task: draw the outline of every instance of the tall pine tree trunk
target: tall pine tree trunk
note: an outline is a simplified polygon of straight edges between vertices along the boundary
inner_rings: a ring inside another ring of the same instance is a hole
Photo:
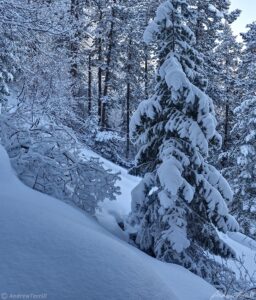
[[[129,131],[130,119],[130,100],[131,92],[130,88],[131,86],[129,81],[127,84],[126,102],[126,156],[127,160],[129,158],[130,148],[130,135]]]
[[[114,5],[115,5],[115,0],[113,0],[114,4],[112,6],[111,11],[111,20],[110,29],[108,37],[108,47],[106,59],[106,69],[104,87],[103,94],[103,98],[101,112],[101,127],[106,129],[107,128],[106,109],[106,105],[108,100],[109,90],[109,85],[111,74],[112,51],[113,45],[113,39],[114,23],[115,13],[115,9]]]
[[[77,61],[78,47],[79,31],[76,29],[72,36],[71,45],[70,43],[71,57],[71,67],[70,71],[72,83],[71,84],[72,96],[75,98],[77,95],[77,91],[76,87],[78,74],[78,68]],[[79,0],[71,0],[71,11],[70,9],[71,16],[71,20],[72,24],[73,24],[75,28],[79,19]]]
[[[100,36],[97,41],[98,47],[98,61],[99,65],[98,68],[98,75],[97,73],[98,81],[98,113],[99,123],[101,123],[101,110],[102,92],[102,39]],[[100,15],[99,20],[101,23],[102,17],[102,12],[100,9]]]
[[[88,115],[91,115],[92,103],[92,66],[91,53],[89,53],[88,56]]]
[[[130,107],[131,89],[130,79],[131,75],[131,51],[132,41],[130,37],[128,45],[128,50],[127,61],[128,59],[127,73],[126,98],[126,156],[127,160],[129,158],[130,148]]]
[[[229,99],[227,99],[225,105],[225,112],[224,129],[224,133],[223,146],[223,150],[226,151],[228,150],[229,144],[229,137],[230,121],[231,123],[230,116],[230,106]],[[227,96],[229,93],[229,91],[227,91]]]
[[[145,45],[144,50],[144,87],[145,99],[148,99],[149,94],[148,91],[148,85],[149,87],[148,78],[148,49],[147,45]]]

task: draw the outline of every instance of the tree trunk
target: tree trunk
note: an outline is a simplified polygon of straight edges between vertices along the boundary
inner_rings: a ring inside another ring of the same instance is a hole
[[[148,84],[149,86],[148,81],[148,49],[147,45],[145,45],[144,50],[145,57],[144,64],[144,87],[145,99],[148,99]]]
[[[89,117],[91,115],[92,103],[92,74],[91,57],[91,53],[89,53],[88,58],[88,113]]]
[[[229,102],[227,99],[225,106],[225,116],[224,131],[224,135],[223,150],[228,150],[229,134],[229,130],[230,114],[230,107]]]
[[[70,71],[72,79],[72,88],[71,86],[73,96],[76,97],[76,92],[77,94],[76,87],[76,83],[78,75],[77,55],[78,51],[78,43],[79,33],[77,29],[76,31],[72,37],[71,44],[70,43],[71,57],[71,67]],[[79,0],[71,0],[71,13],[72,23],[76,24],[79,18]]]
[[[130,82],[128,82],[127,85],[126,105],[126,156],[127,160],[129,158],[130,148],[130,135],[129,131],[130,123]]]
[[[130,133],[129,129],[130,125],[130,107],[131,89],[130,79],[131,73],[131,50],[132,42],[131,38],[129,38],[128,49],[128,53],[127,58],[128,62],[127,69],[127,80],[126,103],[126,156],[127,160],[129,158],[130,148]]]
[[[111,18],[112,16],[111,22],[110,29],[108,37],[108,48],[106,60],[106,71],[104,85],[103,97],[101,113],[101,127],[103,128],[107,128],[106,111],[106,102],[108,97],[109,89],[109,85],[111,74],[111,62],[112,58],[113,38],[114,25],[115,11],[114,7],[115,3],[115,0],[114,3],[111,9]]]
[[[97,43],[98,41],[98,64],[99,62],[98,71],[98,106],[98,111],[99,123],[101,123],[101,111],[102,93],[102,41],[101,37],[99,37]],[[100,22],[102,19],[102,11],[100,11],[100,15],[99,20]]]

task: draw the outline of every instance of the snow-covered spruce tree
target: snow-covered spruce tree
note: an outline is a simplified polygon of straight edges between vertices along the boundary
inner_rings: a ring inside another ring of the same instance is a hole
[[[218,115],[218,132],[222,135],[223,139],[222,147],[220,148],[213,147],[210,152],[210,156],[209,161],[219,168],[232,187],[233,179],[231,175],[230,169],[233,169],[234,165],[236,166],[236,162],[234,159],[234,147],[236,147],[237,139],[230,133],[236,120],[234,112],[235,107],[237,107],[240,102],[239,89],[238,82],[239,84],[238,69],[240,64],[242,44],[237,41],[236,38],[232,32],[231,27],[228,23],[226,23],[223,31],[220,35],[220,40],[219,44],[215,49],[212,59],[216,62],[215,65],[216,69],[212,78],[212,86],[211,93],[214,93],[214,100],[216,114]]]
[[[234,117],[233,113],[234,109],[237,105],[238,99],[238,92],[237,85],[239,81],[237,72],[239,64],[239,60],[241,55],[242,44],[236,41],[236,36],[232,33],[231,26],[227,23],[226,23],[223,31],[220,36],[220,44],[216,47],[214,56],[215,58],[218,76],[215,73],[215,86],[216,84],[215,92],[218,99],[218,116],[220,113],[221,125],[221,132],[223,136],[223,150],[226,151],[230,150],[232,146],[232,140],[230,134],[230,132],[234,124]]]
[[[229,172],[232,179],[232,186],[235,194],[233,203],[232,204],[232,209],[245,234],[250,236],[256,239],[256,168],[255,164],[256,144],[255,140],[256,132],[256,96],[243,100],[242,104],[235,109],[235,113],[237,122],[232,131],[232,136],[234,136],[236,141],[238,141],[233,150],[231,159],[234,158],[234,164],[224,172]]]
[[[6,106],[7,101],[7,97],[9,94],[8,82],[12,80],[13,75],[6,70],[11,67],[9,59],[10,58],[6,51],[6,46],[7,42],[3,32],[0,31],[0,33],[2,37],[2,39],[0,43],[0,89],[0,114],[3,112]]]
[[[6,71],[6,70],[0,62],[0,115],[2,111],[3,111],[7,101],[6,96],[10,95],[9,94],[9,91],[7,83],[10,79],[11,74]]]
[[[11,1],[0,1],[0,37],[1,35],[0,44],[0,115],[5,110],[7,103],[7,97],[9,94],[9,90],[8,83],[13,80],[13,75],[15,74],[17,67],[16,55],[17,43],[18,38],[16,33],[15,26],[6,21],[10,15],[10,7],[12,7],[12,14],[14,10],[16,4]]]
[[[193,7],[195,21],[191,25],[196,38],[196,43],[195,48],[203,55],[204,61],[204,67],[205,73],[208,79],[207,94],[212,98],[214,103],[218,108],[222,109],[222,92],[219,88],[219,73],[223,71],[223,65],[221,69],[218,55],[221,54],[217,48],[226,38],[225,32],[228,25],[232,23],[238,18],[241,11],[237,10],[230,12],[230,2],[225,0],[190,0],[187,2]]]
[[[239,230],[236,220],[228,213],[227,203],[232,200],[232,192],[227,182],[215,168],[207,163],[208,141],[219,141],[219,136],[215,129],[216,123],[212,101],[204,92],[207,83],[200,68],[202,61],[199,54],[193,47],[195,41],[194,34],[186,24],[190,17],[190,11],[186,1],[182,0],[173,0],[165,2],[159,6],[154,20],[147,29],[145,34],[147,39],[155,37],[159,46],[158,56],[159,63],[155,93],[150,99],[142,102],[133,116],[131,122],[131,133],[137,143],[142,144],[136,159],[136,165],[132,172],[144,177],[132,193],[132,211],[128,221],[129,225],[127,230],[139,248],[161,260],[180,264],[210,281],[214,282],[214,272],[216,264],[207,257],[207,252],[227,258],[234,256],[234,252],[218,235],[217,230],[223,232]]]
[[[248,31],[241,34],[245,47],[245,48],[242,54],[242,59],[241,66],[239,69],[239,74],[240,82],[239,84],[240,92],[239,96],[244,100],[251,97],[255,96],[255,86],[256,80],[255,76],[256,68],[256,64],[255,60],[256,54],[256,22],[247,25]]]
[[[232,157],[234,160],[234,164],[230,169],[233,186],[235,194],[233,206],[234,212],[245,233],[250,236],[256,238],[256,168],[255,164],[256,144],[256,94],[255,90],[256,82],[256,21],[248,26],[249,29],[247,33],[242,34],[243,39],[245,44],[245,48],[242,54],[242,61],[239,70],[239,96],[242,102],[235,110],[236,118],[236,123],[232,131],[232,134],[237,142],[232,152]]]

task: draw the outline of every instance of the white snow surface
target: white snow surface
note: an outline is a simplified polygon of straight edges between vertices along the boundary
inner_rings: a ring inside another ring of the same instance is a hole
[[[232,269],[236,274],[238,279],[242,273],[243,277],[248,279],[253,278],[255,281],[256,269],[256,241],[248,237],[241,233],[237,232],[230,232],[227,234],[219,233],[222,239],[235,251],[237,258],[239,262],[232,260],[228,260],[227,263],[228,267]],[[220,260],[219,257],[215,259]]]
[[[117,201],[105,201],[103,204],[103,210],[97,217],[100,222],[106,229],[122,239],[127,240],[124,234],[116,224],[116,219],[118,220],[129,214],[131,207],[131,193],[142,193],[139,186],[135,191],[134,189],[142,179],[129,175],[126,169],[120,167],[102,158],[100,158],[106,168],[109,168],[116,172],[121,172],[121,181],[117,183],[121,189],[121,195],[117,196]],[[221,238],[234,250],[237,256],[238,260],[242,260],[246,269],[251,277],[256,276],[256,241],[253,240],[239,232],[229,232],[226,234],[220,233]],[[224,198],[228,201],[232,198],[233,192],[225,188],[226,184],[225,180],[219,177],[219,173],[215,170],[210,169],[210,176],[208,179],[211,184],[215,184],[219,187]],[[242,266],[233,260],[229,260],[227,264],[239,277]],[[90,150],[86,150],[84,155],[89,156],[100,157]],[[237,231],[236,221],[231,216],[230,225],[230,229],[234,225]],[[220,262],[222,262],[222,258],[216,257],[214,258]],[[243,270],[243,274],[246,275],[246,270]],[[167,203],[165,204],[169,206],[171,204]]]
[[[108,232],[92,218],[83,212],[60,201],[32,190],[22,184],[16,177],[10,166],[7,154],[0,145],[0,234],[1,238],[0,255],[0,295],[8,296],[13,295],[35,295],[42,294],[47,295],[47,299],[60,300],[99,300],[104,299],[119,300],[123,299],[162,300],[208,300],[217,291],[204,281],[183,268],[176,265],[163,263],[152,258]],[[127,196],[127,190],[132,186],[130,176],[123,174],[123,197]],[[126,199],[117,199],[119,204]]]

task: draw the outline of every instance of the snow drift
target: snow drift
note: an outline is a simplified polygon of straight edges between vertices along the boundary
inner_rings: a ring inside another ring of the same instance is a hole
[[[106,299],[117,300],[122,299],[169,300],[207,300],[215,293],[215,289],[201,279],[179,266],[159,262],[113,236],[104,229],[93,219],[81,211],[65,204],[60,201],[32,190],[20,183],[13,173],[9,163],[8,155],[0,145],[0,234],[1,238],[0,257],[0,291],[5,297],[11,295],[36,295],[41,294],[46,295],[48,299],[61,300],[65,299],[74,300],[84,299],[97,300]]]

